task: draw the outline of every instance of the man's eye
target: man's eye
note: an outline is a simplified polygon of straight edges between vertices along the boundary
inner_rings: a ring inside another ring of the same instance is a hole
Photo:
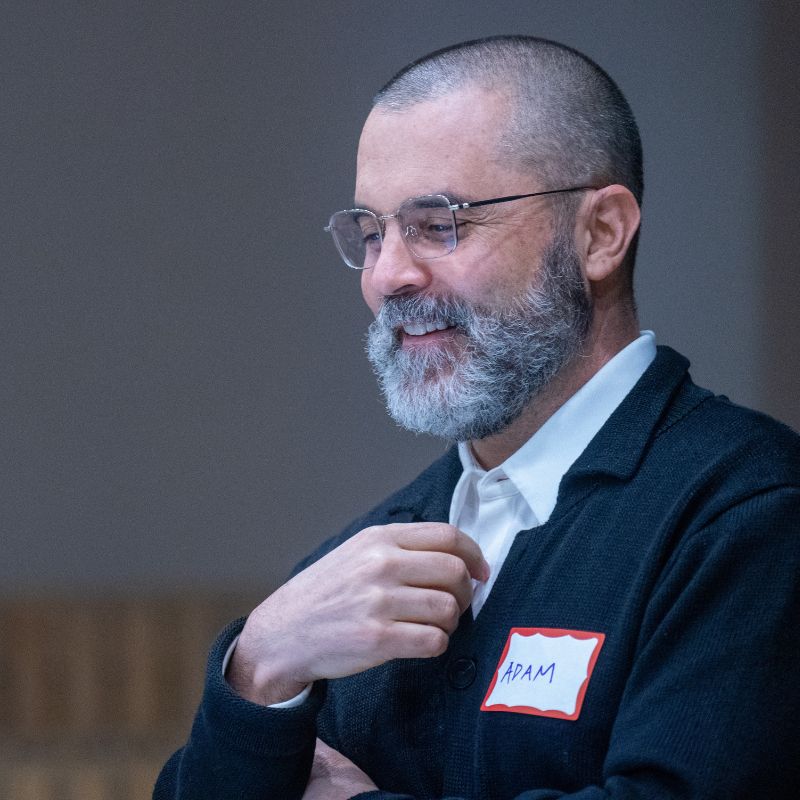
[[[451,236],[454,228],[452,218],[440,219],[427,219],[422,226],[422,232],[426,237],[438,239]]]
[[[377,231],[365,231],[362,235],[362,240],[364,244],[370,247],[374,247],[380,245],[380,237]]]
[[[358,222],[361,233],[361,235],[365,241],[369,239],[379,237],[379,231],[377,226],[369,220],[364,220]]]

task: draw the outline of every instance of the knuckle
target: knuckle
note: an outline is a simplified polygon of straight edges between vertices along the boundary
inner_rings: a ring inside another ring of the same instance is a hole
[[[459,558],[452,556],[446,560],[443,572],[443,576],[448,586],[458,585],[470,577],[464,562]]]
[[[423,645],[425,653],[431,656],[438,656],[445,652],[449,644],[449,637],[442,629],[431,627],[425,632]]]
[[[438,526],[437,534],[441,545],[446,551],[450,551],[457,546],[459,539],[459,535],[456,528],[448,524],[443,523]]]
[[[387,537],[386,535],[388,526],[374,525],[363,528],[349,540],[351,541],[358,540],[367,543],[368,546],[377,542],[381,542],[385,541]]]
[[[349,543],[353,545],[362,541],[363,539],[368,538],[374,535],[375,528],[374,526],[370,526],[360,530],[349,539],[345,544]]]
[[[363,632],[364,642],[364,646],[374,652],[380,652],[386,647],[390,637],[386,626],[377,622],[375,622],[365,627]]]
[[[382,547],[375,555],[373,563],[373,570],[376,577],[383,580],[394,578],[398,573],[400,569],[400,559],[398,554],[390,548]]]
[[[368,547],[363,555],[366,568],[369,574],[379,576],[383,574],[386,569],[390,554],[390,549],[381,544],[376,544]]]
[[[370,585],[364,591],[362,603],[367,615],[377,615],[384,609],[387,603],[387,596],[385,591],[379,586]]]
[[[455,597],[451,594],[442,591],[436,599],[434,612],[435,618],[441,621],[445,625],[448,630],[454,630],[461,615],[461,610]]]
[[[445,620],[451,629],[455,629],[461,614],[461,609],[457,600],[453,595],[447,594],[446,596],[444,614],[445,612]]]
[[[449,635],[442,629],[433,625],[418,625],[412,634],[406,630],[398,629],[398,636],[389,636],[380,643],[379,651],[389,657],[396,658],[427,658],[441,655],[447,648],[449,644]]]

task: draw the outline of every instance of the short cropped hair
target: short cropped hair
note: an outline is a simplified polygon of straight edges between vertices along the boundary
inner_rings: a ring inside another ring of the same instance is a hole
[[[439,50],[406,66],[383,87],[374,98],[374,106],[399,110],[422,101],[433,99],[472,85],[505,93],[513,102],[513,110],[500,142],[511,158],[546,178],[578,184],[600,184],[618,183],[627,186],[641,204],[643,188],[641,139],[633,114],[623,94],[606,72],[589,58],[570,47],[541,38],[522,36],[498,36],[470,41]]]
[[[422,101],[435,99],[471,86],[507,95],[511,103],[510,115],[499,132],[499,156],[536,176],[550,188],[587,185],[599,187],[615,183],[627,186],[641,206],[643,191],[642,144],[633,112],[618,86],[600,66],[578,51],[557,42],[530,36],[495,36],[457,44],[432,53],[404,67],[373,97],[374,108],[400,111]],[[562,197],[565,208],[577,208],[577,198]],[[626,260],[632,268],[637,240],[633,241]]]

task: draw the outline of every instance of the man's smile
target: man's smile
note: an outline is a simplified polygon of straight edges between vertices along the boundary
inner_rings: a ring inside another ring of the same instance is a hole
[[[444,321],[431,322],[419,321],[405,323],[401,326],[403,331],[407,334],[413,336],[420,336],[438,330],[444,330],[450,326]]]
[[[398,334],[403,348],[409,348],[426,347],[452,341],[455,335],[460,329],[445,322],[428,322],[416,321],[402,324],[398,329]]]

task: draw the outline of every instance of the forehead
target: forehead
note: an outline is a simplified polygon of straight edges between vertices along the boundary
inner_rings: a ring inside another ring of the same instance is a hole
[[[356,201],[383,212],[391,211],[408,197],[450,190],[477,199],[478,195],[507,185],[515,171],[500,162],[498,143],[508,111],[508,101],[500,94],[478,89],[467,89],[433,100],[423,101],[401,111],[373,109],[366,122],[360,139],[357,163]]]

